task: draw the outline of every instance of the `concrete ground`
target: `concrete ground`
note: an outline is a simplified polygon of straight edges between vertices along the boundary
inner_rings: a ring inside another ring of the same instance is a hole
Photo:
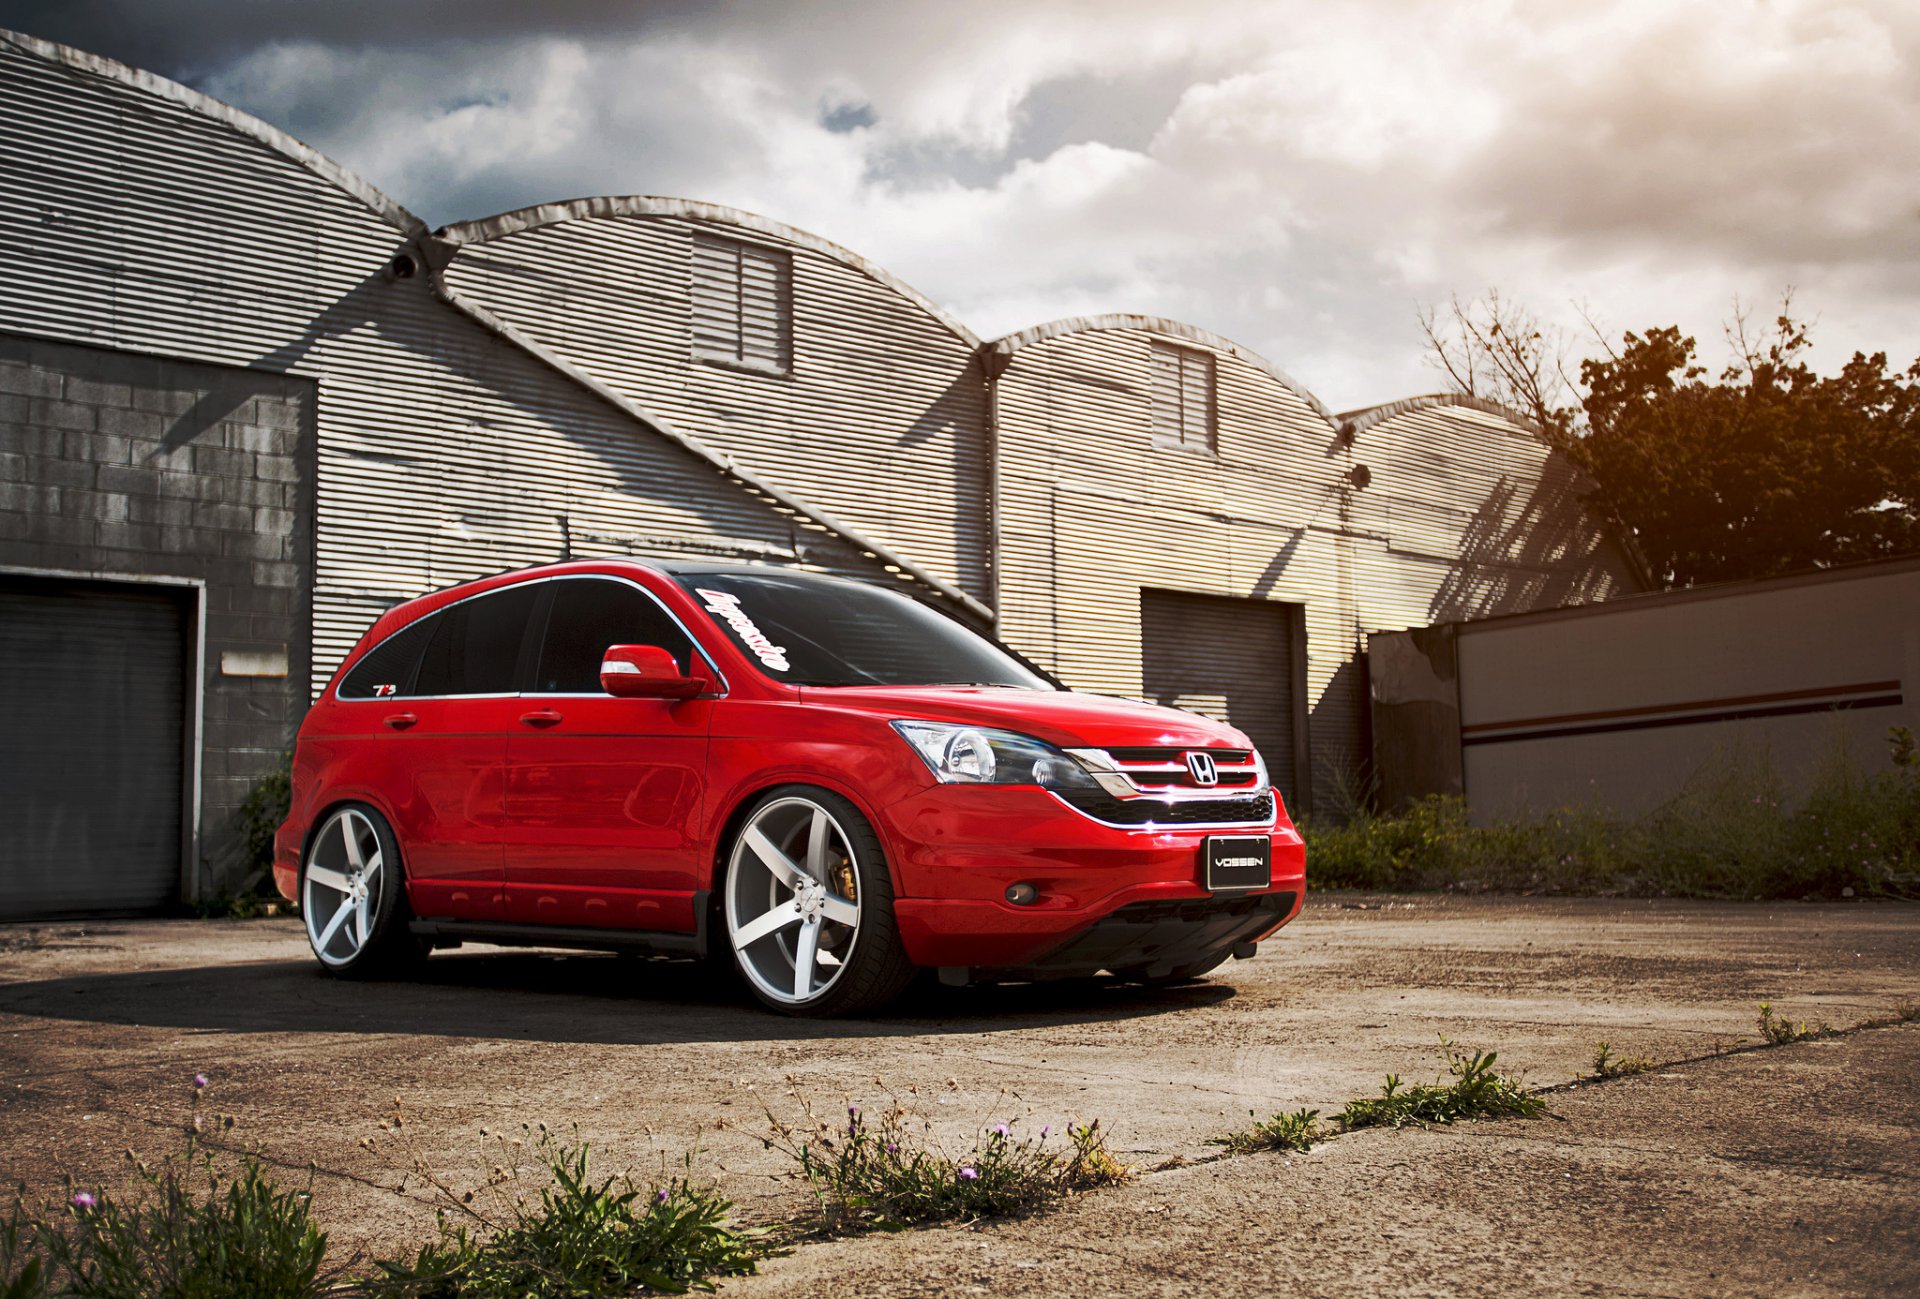
[[[490,1132],[542,1121],[591,1139],[606,1170],[675,1171],[688,1150],[753,1221],[795,1212],[806,1197],[759,1141],[766,1103],[794,1118],[793,1088],[828,1115],[898,1094],[953,1141],[994,1120],[1101,1119],[1126,1159],[1151,1173],[1029,1220],[808,1245],[726,1294],[1190,1294],[1205,1288],[1326,1294],[1555,1294],[1920,1294],[1920,1024],[1748,1054],[1714,1055],[1753,1033],[1756,1002],[1842,1027],[1920,999],[1920,910],[1903,906],[1323,895],[1254,961],[1231,963],[1206,981],[1156,992],[1099,984],[919,991],[891,1015],[859,1023],[802,1023],[767,1015],[683,965],[470,949],[436,956],[415,983],[346,984],[318,975],[295,922],[113,922],[0,928],[0,1178],[53,1194],[64,1171],[89,1185],[118,1178],[127,1146],[151,1156],[173,1147],[196,1071],[212,1077],[206,1108],[237,1117],[233,1136],[299,1178],[313,1162],[315,1206],[339,1256],[410,1251],[431,1231],[432,1198],[403,1173],[414,1156],[458,1187],[475,1184],[498,1156]],[[1586,1072],[1595,1042],[1679,1065],[1550,1098],[1558,1119],[1347,1135],[1306,1156],[1215,1159],[1205,1140],[1279,1109],[1321,1108],[1376,1091],[1384,1073],[1432,1079],[1440,1037],[1500,1053],[1500,1065],[1542,1086]],[[409,1119],[402,1147],[377,1131],[397,1097]]]

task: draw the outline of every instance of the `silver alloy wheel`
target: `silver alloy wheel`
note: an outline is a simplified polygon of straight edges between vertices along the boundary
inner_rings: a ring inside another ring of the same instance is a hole
[[[782,1004],[805,1005],[825,995],[843,974],[860,934],[861,912],[857,866],[846,830],[828,810],[810,799],[798,796],[774,800],[757,810],[735,839],[726,885],[725,906],[729,934],[739,967],[765,997]]]
[[[335,811],[315,836],[309,849],[302,887],[302,912],[312,948],[323,963],[335,968],[350,964],[365,950],[372,935],[388,874],[378,833],[366,813],[350,807]]]

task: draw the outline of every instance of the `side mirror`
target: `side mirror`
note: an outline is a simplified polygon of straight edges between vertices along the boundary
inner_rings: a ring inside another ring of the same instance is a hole
[[[672,655],[663,648],[647,645],[615,645],[605,651],[600,670],[600,684],[607,693],[618,697],[684,699],[709,691],[712,683],[704,673],[692,676],[682,675]]]

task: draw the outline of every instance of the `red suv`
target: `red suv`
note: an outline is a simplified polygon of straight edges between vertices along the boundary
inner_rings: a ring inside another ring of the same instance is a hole
[[[386,969],[465,941],[710,957],[731,964],[766,1005],[793,1014],[846,1014],[878,1007],[929,966],[950,982],[1113,973],[1147,981],[1193,977],[1253,948],[1300,909],[1305,851],[1249,741],[1233,728],[1184,711],[1070,692],[1000,645],[910,597],[854,582],[774,568],[607,560],[564,563],[482,579],[407,602],[383,615],[363,637],[303,722],[295,752],[291,813],[276,837],[275,881],[300,907],[321,966],[340,975]]]

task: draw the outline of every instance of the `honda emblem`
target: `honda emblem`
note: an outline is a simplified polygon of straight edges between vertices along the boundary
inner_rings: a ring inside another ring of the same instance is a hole
[[[1216,765],[1211,755],[1204,752],[1187,752],[1186,757],[1186,765],[1196,785],[1204,787],[1211,787],[1218,784],[1218,775]]]

